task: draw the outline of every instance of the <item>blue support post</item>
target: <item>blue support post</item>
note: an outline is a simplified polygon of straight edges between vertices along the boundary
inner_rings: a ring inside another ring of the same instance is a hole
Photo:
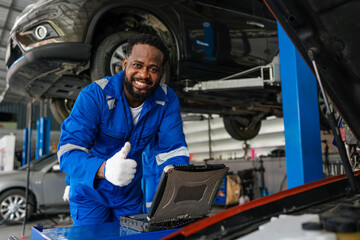
[[[50,132],[51,118],[47,117],[41,117],[41,118],[37,120],[37,131],[36,150],[36,158],[42,157],[44,155],[48,154],[50,151]]]
[[[317,90],[316,80],[312,72],[287,35],[278,23],[279,54],[280,52],[280,68],[282,92],[283,112],[285,132],[285,147],[287,174],[287,183],[289,189],[300,185],[318,180],[323,178],[321,144],[320,133],[319,112]]]
[[[37,127],[36,146],[35,157],[36,159],[42,156],[42,147],[41,147],[43,139],[42,140],[43,134],[43,133],[41,125],[41,119],[38,119],[37,122]]]
[[[29,162],[31,161],[31,154],[28,154],[28,151],[32,152],[31,151],[31,142],[32,132],[30,128],[30,139],[29,138],[29,128],[24,128],[23,144],[22,159],[22,166],[23,166]],[[30,150],[29,148],[28,150],[28,144],[30,140]],[[27,158],[29,157],[30,159]]]

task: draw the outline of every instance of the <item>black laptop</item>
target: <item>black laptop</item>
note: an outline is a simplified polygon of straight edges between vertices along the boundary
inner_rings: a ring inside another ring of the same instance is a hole
[[[152,203],[149,213],[120,217],[120,224],[125,227],[143,232],[148,232],[160,230],[171,229],[181,227],[205,217],[210,213],[214,200],[217,195],[220,184],[228,169],[224,164],[208,164],[206,165],[170,165],[165,167]]]

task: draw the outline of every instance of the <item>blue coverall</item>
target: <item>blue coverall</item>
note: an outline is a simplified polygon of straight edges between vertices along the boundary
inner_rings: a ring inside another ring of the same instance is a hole
[[[143,199],[141,188],[142,168],[142,152],[151,140],[154,140],[154,157],[160,170],[167,165],[184,164],[189,164],[189,154],[182,126],[179,101],[174,91],[164,84],[160,84],[153,94],[145,100],[137,125],[133,125],[131,113],[123,89],[123,72],[110,77],[106,77],[87,86],[81,91],[68,118],[62,123],[60,140],[58,148],[58,156],[60,163],[60,169],[70,177],[71,184],[69,199],[71,214],[75,225],[82,225],[97,224],[105,222],[118,221],[120,216],[140,213]],[[137,170],[134,178],[129,185],[122,187],[116,186],[104,179],[94,179],[101,164],[120,150],[128,140],[132,146],[127,158],[137,161]]]

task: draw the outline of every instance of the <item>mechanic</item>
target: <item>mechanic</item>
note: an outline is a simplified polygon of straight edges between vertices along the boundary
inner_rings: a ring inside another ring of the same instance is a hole
[[[141,34],[129,40],[126,51],[126,57],[123,61],[123,71],[111,77],[106,77],[87,86],[80,93],[69,116],[62,125],[58,153],[61,171],[65,172],[70,178],[69,204],[74,226],[97,224],[108,222],[119,221],[120,215],[128,215],[141,213],[143,197],[141,188],[142,168],[142,153],[145,147],[154,139],[153,152],[159,169],[163,169],[166,165],[183,164],[189,164],[189,154],[183,131],[179,101],[174,91],[160,81],[165,72],[164,67],[169,55],[169,51],[161,40],[156,36],[145,34]]]

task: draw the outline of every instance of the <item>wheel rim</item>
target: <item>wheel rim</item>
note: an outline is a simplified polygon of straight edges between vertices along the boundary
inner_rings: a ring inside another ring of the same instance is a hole
[[[126,55],[126,49],[127,43],[122,43],[124,44],[119,45],[112,54],[110,60],[110,69],[111,75],[114,75],[122,71],[123,61]]]
[[[18,221],[24,218],[25,216],[26,201],[24,197],[20,195],[11,195],[4,199],[1,204],[1,214],[3,218],[3,219],[7,219],[13,221]]]

